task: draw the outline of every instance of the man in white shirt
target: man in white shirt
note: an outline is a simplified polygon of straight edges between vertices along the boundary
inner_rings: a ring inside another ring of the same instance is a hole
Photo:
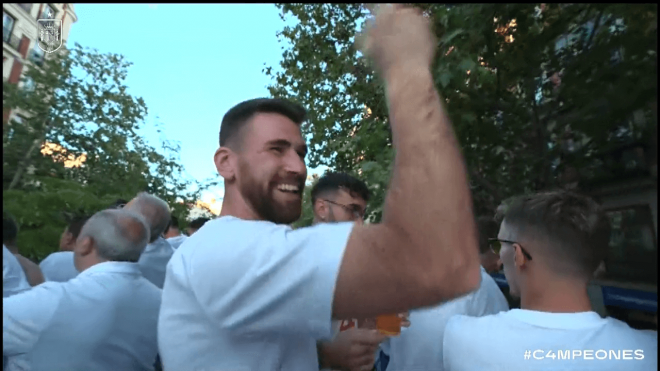
[[[60,251],[52,253],[43,260],[39,265],[46,281],[65,282],[76,277],[79,273],[74,264],[74,256],[73,249],[82,228],[87,221],[89,217],[83,216],[73,218],[63,233],[60,240]]]
[[[481,283],[478,290],[467,295],[453,300],[435,307],[416,310],[411,312],[410,316],[411,326],[397,337],[389,338],[381,345],[381,349],[389,356],[387,371],[399,371],[424,370],[443,371],[443,340],[445,327],[450,319],[456,315],[465,315],[473,317],[479,317],[509,310],[508,302],[497,284],[482,265],[481,272]],[[483,262],[484,252],[490,248],[489,237],[497,236],[497,229],[492,229],[492,224],[498,224],[491,218],[482,218],[477,218],[480,254]]]
[[[44,277],[38,265],[27,258],[20,254],[17,241],[18,237],[18,226],[13,217],[6,213],[3,217],[3,245],[5,245],[16,258],[21,266],[26,276],[26,278],[30,286],[35,286],[44,282]]]
[[[170,212],[167,203],[158,197],[142,192],[124,206],[124,209],[142,215],[150,229],[151,240],[143,252],[138,262],[143,275],[147,279],[162,289],[165,279],[166,267],[174,251],[172,247],[162,236],[170,220]]]
[[[25,273],[17,259],[3,243],[3,298],[11,296],[30,289],[31,287],[27,280]]]
[[[425,18],[416,11],[398,5],[381,7],[365,40],[365,54],[371,56],[386,82],[396,157],[390,191],[386,199],[384,217],[381,224],[324,223],[294,230],[287,225],[300,218],[303,190],[307,173],[304,160],[308,149],[300,129],[306,113],[302,107],[281,99],[255,99],[238,104],[226,113],[221,124],[220,148],[215,152],[214,163],[224,180],[225,192],[221,217],[208,222],[177,249],[168,266],[159,321],[159,349],[165,370],[318,370],[317,341],[331,339],[331,319],[368,318],[436,304],[477,289],[480,279],[477,240],[465,170],[450,123],[444,112],[430,70],[436,44]]]
[[[185,240],[188,237],[180,232],[178,218],[171,216],[170,222],[163,236],[166,240],[173,247],[171,248],[177,249]]]
[[[432,308],[428,308],[411,311],[410,316],[411,326],[396,337],[389,338],[381,345],[381,349],[389,356],[387,371],[429,370],[438,371],[443,371],[443,339],[445,327],[450,319],[456,315],[465,315],[473,317],[479,317],[509,310],[509,306],[504,296],[494,280],[482,266],[482,281],[480,287],[477,291]]]
[[[94,215],[83,227],[74,250],[76,267],[81,272],[77,277],[66,282],[47,282],[26,292],[3,299],[3,356],[8,357],[7,370],[37,370],[60,371],[89,370],[100,371],[132,371],[153,370],[157,352],[157,319],[160,302],[161,291],[143,277],[136,262],[149,239],[149,230],[139,215],[120,210],[104,210]]]
[[[324,223],[351,222],[361,222],[365,215],[366,206],[370,196],[369,190],[364,182],[348,174],[339,172],[327,172],[314,184],[310,195],[313,207],[314,217],[313,224]],[[369,329],[357,327],[357,320],[333,321],[333,341],[324,341],[318,342],[319,361],[322,369],[361,370],[367,367],[373,367],[379,344],[384,340],[386,336],[372,336]]]
[[[610,221],[598,204],[589,198],[571,193],[559,191],[520,197],[511,202],[505,210],[498,237],[492,244],[501,257],[511,294],[521,298],[521,309],[516,309],[490,316],[475,318],[460,316],[453,317],[446,327],[444,339],[444,365],[446,371],[499,369],[504,370],[536,369],[541,370],[657,370],[657,332],[634,330],[625,323],[612,318],[603,318],[592,310],[587,290],[589,281],[606,252],[611,233]]]

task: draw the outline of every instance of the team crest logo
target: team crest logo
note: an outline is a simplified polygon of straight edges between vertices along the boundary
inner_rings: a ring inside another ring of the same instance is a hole
[[[51,53],[57,51],[62,45],[62,24],[61,20],[51,19],[37,19],[39,33],[37,41],[38,47],[46,53]]]

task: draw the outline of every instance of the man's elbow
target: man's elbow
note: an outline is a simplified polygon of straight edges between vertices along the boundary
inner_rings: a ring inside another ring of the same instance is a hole
[[[480,287],[481,279],[481,272],[480,263],[478,258],[478,254],[474,253],[451,261],[450,265],[443,271],[436,271],[440,276],[433,279],[435,284],[432,289],[440,301],[450,300],[464,295],[474,291]]]

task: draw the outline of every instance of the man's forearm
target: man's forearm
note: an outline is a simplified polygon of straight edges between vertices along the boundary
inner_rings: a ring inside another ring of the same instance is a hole
[[[402,65],[389,71],[385,76],[391,124],[396,152],[394,171],[386,201],[383,222],[392,224],[404,231],[410,249],[407,253],[416,255],[419,259],[420,269],[427,267],[431,269],[441,266],[447,267],[447,260],[457,270],[466,272],[470,277],[461,277],[468,288],[479,282],[477,241],[472,210],[472,201],[467,182],[465,166],[450,122],[443,107],[429,68],[422,65]],[[458,286],[459,291],[465,290]]]

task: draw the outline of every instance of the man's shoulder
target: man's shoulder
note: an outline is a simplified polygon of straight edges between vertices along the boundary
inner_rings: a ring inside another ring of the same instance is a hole
[[[40,265],[46,263],[46,264],[51,263],[57,261],[61,261],[67,259],[73,258],[74,253],[71,251],[57,251],[50,254],[45,258],[41,261]]]

